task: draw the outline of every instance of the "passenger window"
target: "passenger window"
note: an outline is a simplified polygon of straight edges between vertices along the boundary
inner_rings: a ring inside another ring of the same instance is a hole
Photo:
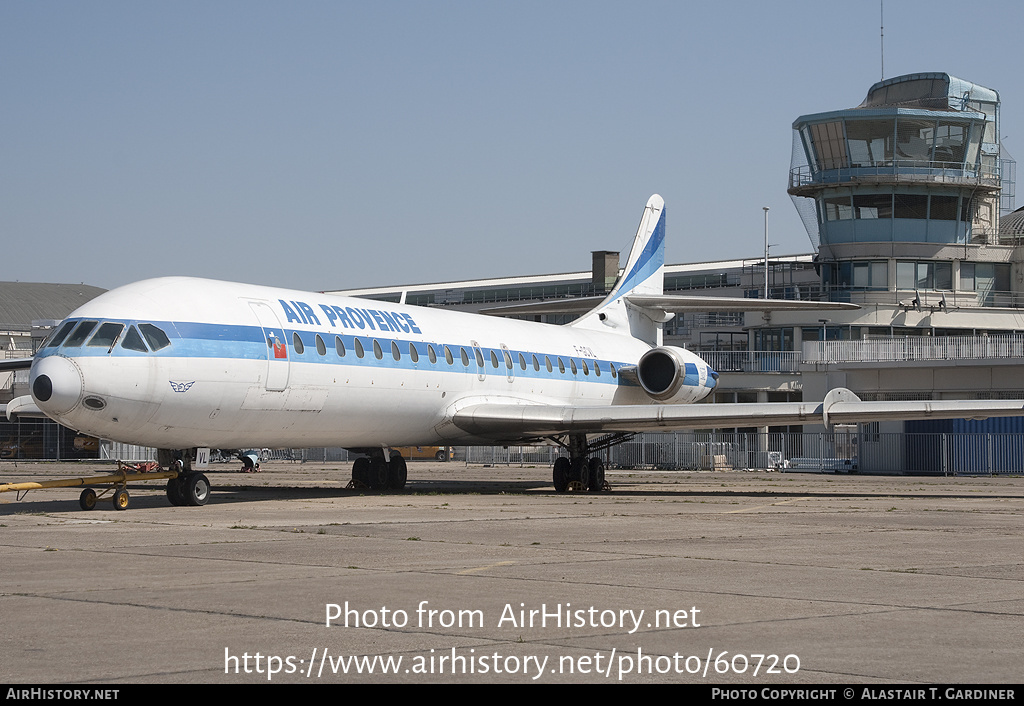
[[[511,357],[508,351],[503,351],[504,358],[506,363],[506,369],[511,370],[513,366]]]
[[[432,345],[433,344],[429,344],[427,349],[429,362],[432,364],[436,364],[437,358],[436,352]]]
[[[557,359],[560,373],[563,374],[565,373],[565,366],[563,361],[559,356]]]
[[[121,342],[121,347],[125,349],[146,353],[148,350],[140,335],[134,326],[130,326]]]
[[[302,354],[304,351],[304,346],[302,342],[301,338],[298,332],[293,332],[293,348],[297,354]]]
[[[446,361],[449,365],[453,365],[454,360],[450,349],[448,346],[444,346],[444,352]]]
[[[361,342],[358,338],[354,338],[354,347],[358,358],[364,358],[364,350],[363,346]]]
[[[335,344],[337,355],[340,357],[344,357],[346,353],[346,350],[343,342],[340,336],[336,336]]]
[[[540,371],[540,366],[539,361],[536,355],[532,353],[532,362],[534,370],[538,372]]]
[[[172,344],[165,332],[157,326],[147,323],[137,325],[140,331],[152,351],[157,351]]]
[[[318,355],[322,356],[326,355],[326,347],[324,342],[320,334],[316,334],[315,339],[315,343]]]
[[[414,363],[418,362],[419,356],[418,352],[414,344],[411,341],[409,344],[409,354],[411,359]]]
[[[53,333],[43,347],[46,348],[59,346],[77,322],[75,321],[67,321]]]
[[[549,356],[544,356],[547,372],[550,372],[549,373],[553,372],[553,368]]]
[[[578,373],[578,370],[574,359],[570,359],[570,366],[572,374],[575,375]]]
[[[478,347],[474,349],[477,366],[480,368],[484,367],[484,362],[482,352]]]
[[[582,366],[584,373],[584,375],[589,375],[589,368],[586,360],[584,358],[582,361],[581,359]]]
[[[379,360],[383,359],[383,352],[379,342],[377,339],[373,339],[373,349],[375,357]]]
[[[527,365],[526,360],[523,354],[519,352],[518,357],[520,366],[523,371],[527,370]]]
[[[498,368],[499,364],[497,356],[494,350],[490,350],[490,357],[493,368]]]
[[[88,336],[98,323],[97,321],[82,321],[68,339],[65,345],[68,347],[74,347],[81,346]]]
[[[391,341],[391,347],[392,355],[395,361],[400,361],[401,355],[399,347],[396,341]]]
[[[467,351],[464,347],[459,350],[461,350],[461,359],[465,367],[469,367],[469,359]]]
[[[98,347],[111,349],[124,327],[122,323],[108,322],[101,325],[95,334],[89,341],[87,347]]]
[[[616,378],[617,376],[616,368],[615,368],[614,364],[610,363],[609,365],[611,374],[613,378]]]
[[[601,375],[601,371],[600,366],[598,361],[594,361],[594,369],[596,376],[600,376]]]

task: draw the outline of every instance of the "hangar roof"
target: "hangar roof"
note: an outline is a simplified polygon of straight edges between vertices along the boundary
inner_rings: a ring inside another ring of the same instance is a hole
[[[79,306],[106,291],[102,288],[81,284],[34,283],[30,282],[0,282],[0,327],[9,330],[17,330],[30,331],[32,320],[51,319],[61,320]]]

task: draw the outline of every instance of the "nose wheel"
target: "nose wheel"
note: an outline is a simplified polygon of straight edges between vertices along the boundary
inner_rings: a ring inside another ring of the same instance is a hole
[[[210,494],[210,483],[204,474],[196,472],[190,472],[168,480],[166,488],[167,497],[170,503],[175,506],[202,506],[208,502]]]

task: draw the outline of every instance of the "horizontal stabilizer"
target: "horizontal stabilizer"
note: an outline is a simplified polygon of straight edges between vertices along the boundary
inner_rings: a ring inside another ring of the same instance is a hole
[[[860,306],[851,303],[798,300],[721,297],[702,295],[628,295],[623,298],[630,304],[639,308],[672,313],[714,311],[763,311],[767,312],[788,311],[855,310]],[[571,299],[556,299],[524,304],[483,308],[480,313],[497,316],[553,314],[576,314],[588,312],[603,299],[599,296]]]

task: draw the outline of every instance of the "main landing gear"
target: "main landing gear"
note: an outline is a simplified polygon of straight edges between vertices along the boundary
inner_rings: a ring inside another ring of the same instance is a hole
[[[357,459],[353,462],[352,479],[349,488],[368,488],[378,490],[400,490],[404,488],[407,478],[407,465],[405,459],[397,452],[391,451],[388,458],[385,457],[385,450],[378,448],[371,449],[351,449],[368,455]]]
[[[207,478],[204,474],[191,470],[192,460],[189,450],[184,452],[161,449],[158,452],[158,461],[162,467],[178,472],[178,476],[167,481],[166,494],[169,502],[175,506],[201,506],[206,504],[209,500],[211,488]]]
[[[553,482],[556,492],[562,493],[571,490],[578,490],[596,492],[611,489],[605,478],[605,466],[602,459],[591,454],[627,440],[635,434],[614,434],[588,442],[586,434],[570,434],[567,441],[557,437],[552,437],[553,441],[569,451],[569,457],[560,457],[555,461],[553,469]]]

